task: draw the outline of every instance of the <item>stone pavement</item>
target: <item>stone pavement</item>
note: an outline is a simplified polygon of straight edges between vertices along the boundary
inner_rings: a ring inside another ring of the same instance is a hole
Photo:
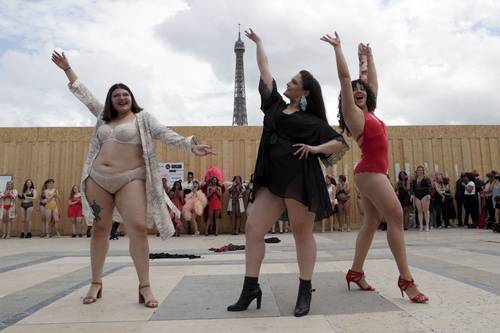
[[[410,230],[407,234],[409,260],[415,279],[431,300],[428,305],[414,304],[402,297],[396,285],[398,274],[385,239],[385,232],[378,231],[365,268],[368,280],[376,288],[377,292],[347,291],[344,277],[352,259],[356,233],[317,233],[318,259],[313,285],[315,289],[310,316],[296,318],[292,316],[298,285],[298,275],[293,238],[290,234],[275,235],[283,241],[278,244],[267,244],[267,253],[260,280],[264,295],[261,310],[256,310],[254,301],[247,312],[229,313],[224,309],[239,297],[244,270],[244,251],[213,254],[206,249],[231,243],[244,245],[244,236],[228,235],[172,238],[165,242],[150,236],[151,251],[201,255],[201,259],[159,259],[151,261],[151,284],[160,304],[157,310],[147,309],[137,303],[137,279],[128,250],[128,238],[112,241],[103,279],[103,298],[93,305],[81,305],[89,284],[89,240],[85,238],[19,239],[0,240],[0,331],[8,333],[21,332],[107,332],[250,332],[500,332],[500,235],[485,230],[441,229],[425,233]]]

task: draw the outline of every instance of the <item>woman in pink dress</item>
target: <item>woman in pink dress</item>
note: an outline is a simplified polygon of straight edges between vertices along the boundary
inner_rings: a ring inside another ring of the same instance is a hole
[[[207,187],[208,209],[208,217],[205,235],[208,236],[210,228],[213,226],[214,230],[214,235],[217,236],[218,234],[218,228],[217,219],[219,219],[221,215],[222,205],[222,188],[217,177],[213,176],[210,181]]]
[[[185,220],[190,221],[191,225],[191,229],[195,237],[200,234],[197,223],[196,218],[203,215],[204,208],[207,206],[207,199],[205,195],[200,188],[199,180],[193,180],[192,185],[193,185],[192,190],[185,198],[185,203],[183,208],[183,212]]]

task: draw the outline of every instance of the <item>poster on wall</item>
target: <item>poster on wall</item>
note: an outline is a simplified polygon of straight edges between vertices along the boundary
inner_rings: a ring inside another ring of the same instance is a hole
[[[3,193],[6,187],[7,182],[12,181],[13,179],[13,175],[11,174],[1,174],[0,177],[0,193]]]
[[[184,163],[182,162],[178,162],[176,163],[159,163],[160,171],[160,177],[162,178],[166,178],[169,187],[173,187],[172,186],[174,182],[179,180],[182,182],[184,179]]]

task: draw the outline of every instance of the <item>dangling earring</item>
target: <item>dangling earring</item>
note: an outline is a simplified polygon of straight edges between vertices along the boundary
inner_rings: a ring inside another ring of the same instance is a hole
[[[301,96],[300,100],[299,105],[301,111],[305,111],[307,107],[307,101],[305,96]]]

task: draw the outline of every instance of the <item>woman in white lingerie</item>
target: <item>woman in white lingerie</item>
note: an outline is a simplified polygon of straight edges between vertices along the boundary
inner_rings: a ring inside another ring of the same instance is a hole
[[[88,223],[93,224],[93,230],[90,248],[91,256],[92,282],[83,303],[88,304],[94,303],[102,294],[102,275],[104,262],[109,245],[108,237],[110,232],[113,210],[115,205],[123,219],[130,241],[129,250],[139,278],[138,294],[140,303],[149,308],[156,308],[158,304],[151,291],[149,277],[149,247],[147,237],[147,228],[156,225],[163,239],[174,233],[167,206],[172,204],[165,196],[159,174],[159,168],[154,149],[153,139],[159,139],[164,143],[191,150],[196,156],[204,156],[212,153],[210,146],[197,144],[193,136],[183,137],[161,124],[152,114],[142,111],[129,88],[121,83],[115,84],[109,89],[104,105],[100,104],[87,88],[80,82],[64,54],[53,51],[52,61],[64,71],[69,81],[69,89],[79,100],[83,102],[98,119],[91,139],[87,159],[84,165],[81,183],[82,202],[85,217]]]

